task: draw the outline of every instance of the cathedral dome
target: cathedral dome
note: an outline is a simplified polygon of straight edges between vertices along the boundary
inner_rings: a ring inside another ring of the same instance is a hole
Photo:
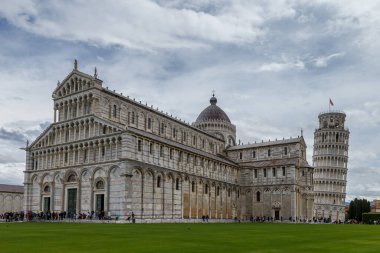
[[[215,104],[217,104],[217,100],[215,96],[213,95],[210,100],[210,105],[201,112],[197,118],[195,123],[198,123],[210,121],[222,121],[226,122],[231,123],[230,119],[229,118],[225,112],[219,107]]]

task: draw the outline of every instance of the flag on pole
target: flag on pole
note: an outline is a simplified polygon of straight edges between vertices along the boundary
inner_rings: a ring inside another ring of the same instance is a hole
[[[331,101],[331,97],[329,100],[329,104],[332,106],[334,106],[334,104],[332,100]]]

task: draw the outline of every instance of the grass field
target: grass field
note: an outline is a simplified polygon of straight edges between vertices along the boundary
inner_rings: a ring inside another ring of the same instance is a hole
[[[322,253],[331,252],[380,252],[380,226],[356,225],[317,225],[295,224],[96,224],[64,223],[0,223],[0,253],[12,252],[29,253],[36,252],[41,253],[45,252],[54,253],[63,252],[67,253],[80,252],[190,252],[228,252],[232,253],[243,252],[318,252]]]

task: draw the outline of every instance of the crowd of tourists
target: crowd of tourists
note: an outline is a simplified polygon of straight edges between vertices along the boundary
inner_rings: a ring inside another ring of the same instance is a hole
[[[93,220],[110,220],[113,218],[106,216],[104,211],[92,211],[80,213],[77,214],[64,211],[62,212],[49,212],[51,211],[43,212],[32,212],[30,211],[25,213],[23,212],[7,212],[0,215],[0,221],[10,222],[17,221],[60,221]],[[280,216],[278,220],[273,217],[267,216],[252,216],[242,221],[247,222],[280,222],[303,223],[315,223],[326,224],[331,223],[338,224],[342,224],[343,222],[339,220],[337,221],[332,221],[328,218],[322,218],[318,219],[316,218],[310,219],[295,217],[291,217],[288,219],[284,219]],[[136,219],[133,211],[126,220],[135,223]],[[209,222],[209,215],[205,215],[200,218],[204,222]],[[356,220],[347,220],[346,223],[355,224],[361,223]],[[380,224],[380,220],[370,221],[370,224]],[[236,217],[233,220],[236,222],[241,222],[241,220]],[[118,220],[118,217],[115,218]]]
[[[251,216],[249,220],[251,222],[271,222],[278,221],[283,222],[302,223],[331,223],[340,224],[343,222],[339,220],[338,221],[332,222],[331,219],[327,218],[320,218],[318,219],[314,217],[313,219],[302,218],[298,217],[289,217],[289,219],[284,219],[282,216],[278,218],[280,219],[275,219],[274,217],[266,216]]]
[[[4,220],[6,222],[19,221],[23,221],[24,219],[24,214],[23,212],[17,213],[19,212],[7,212],[3,214],[0,214],[0,220]]]
[[[104,211],[95,211],[80,213],[79,214],[73,213],[67,213],[66,211],[60,212],[49,212],[51,211],[43,212],[32,212],[30,211],[25,213],[23,212],[17,213],[19,212],[7,212],[0,215],[0,220],[7,222],[16,221],[52,221],[75,220],[109,220],[112,218],[106,216]]]
[[[103,211],[95,211],[79,213],[73,213],[64,211],[62,212],[52,212],[48,211],[46,212],[41,212],[37,213],[33,212],[27,212],[26,216],[26,220],[30,221],[35,220],[53,221],[72,220],[102,220],[109,219],[111,218],[105,216],[105,212]]]

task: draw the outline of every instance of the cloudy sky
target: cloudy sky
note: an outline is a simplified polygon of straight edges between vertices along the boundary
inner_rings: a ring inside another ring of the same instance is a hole
[[[194,121],[202,109],[207,106],[212,90],[216,91],[219,106],[223,108],[237,127],[238,137],[244,143],[299,135],[302,127],[308,146],[308,161],[312,164],[313,133],[318,124],[318,113],[328,110],[329,97],[334,101],[334,109],[346,111],[347,117],[346,125],[351,131],[349,155],[348,199],[355,197],[380,198],[380,83],[380,2],[371,0],[352,1],[314,0],[252,0],[248,1],[208,0],[149,0],[127,1],[108,0],[106,4],[96,0],[72,1],[2,0],[0,13],[0,183],[22,184],[25,154],[19,147],[24,147],[27,139],[34,140],[53,119],[53,107],[51,94],[58,81],[63,79],[73,68],[73,59],[78,59],[80,71],[92,74],[95,65],[104,85],[161,109],[190,122]]]

